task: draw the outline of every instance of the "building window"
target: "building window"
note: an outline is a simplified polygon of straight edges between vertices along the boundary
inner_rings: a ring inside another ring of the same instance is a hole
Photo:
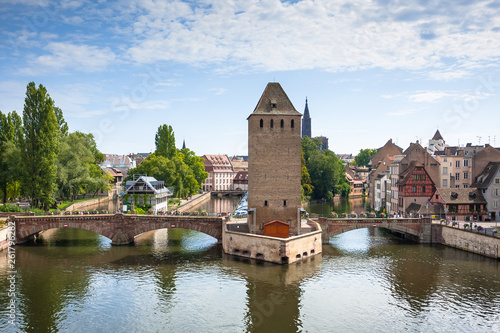
[[[459,168],[460,168],[460,163],[461,165],[460,160],[457,160],[456,162],[456,166],[454,167]]]
[[[270,121],[270,128],[273,128],[274,126],[274,122],[272,118]]]
[[[425,186],[421,186],[421,192],[424,193],[425,193]]]
[[[263,128],[263,119],[260,119],[260,128]]]
[[[447,167],[443,167],[443,175],[447,175],[448,173],[448,168]]]
[[[437,193],[435,196],[436,199],[439,199],[439,197]]]
[[[294,121],[292,118],[291,123],[291,128],[294,128]]]
[[[468,184],[463,184],[464,189],[465,188],[468,188],[469,187]]]
[[[411,188],[412,193],[416,193],[416,186],[412,186],[412,190]]]
[[[443,179],[443,185],[442,183],[443,187],[448,187],[447,180],[448,179]]]
[[[443,162],[447,162],[447,158],[445,157],[443,160]]]
[[[264,206],[268,207],[266,206],[268,206],[268,202],[266,199],[264,202]]]
[[[499,184],[500,182],[500,178],[496,178],[495,180],[495,184]]]
[[[283,206],[287,207],[286,206],[287,204],[286,200],[283,200]]]
[[[469,173],[468,172],[464,172],[463,175],[463,179],[465,180],[469,178]]]
[[[455,180],[458,181],[460,180],[460,173],[455,173]]]
[[[464,167],[468,167],[469,165],[469,160],[468,159],[464,159],[463,161],[463,165]]]
[[[284,121],[282,118],[280,122],[280,127],[283,128],[284,128]]]

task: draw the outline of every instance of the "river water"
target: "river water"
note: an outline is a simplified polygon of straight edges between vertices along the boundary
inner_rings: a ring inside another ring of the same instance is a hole
[[[83,230],[65,228],[45,231],[35,244],[24,245],[15,247],[15,274],[7,265],[7,251],[0,253],[0,332],[489,332],[500,333],[500,262],[447,247],[415,244],[391,237],[381,229],[359,229],[331,238],[329,244],[323,246],[323,253],[300,263],[283,266],[257,262],[224,255],[216,240],[205,234],[183,229],[164,229],[143,234],[130,246],[111,246],[109,239]],[[10,322],[8,305],[13,299],[15,319]],[[14,285],[15,297],[10,297],[7,292]]]

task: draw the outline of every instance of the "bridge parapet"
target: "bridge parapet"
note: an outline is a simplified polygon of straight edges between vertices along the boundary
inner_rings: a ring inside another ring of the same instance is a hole
[[[319,218],[318,222],[321,226],[323,231],[322,235],[323,243],[328,243],[330,237],[352,230],[363,228],[368,228],[377,227],[384,228],[410,239],[425,243],[430,243],[431,231],[431,226],[432,222],[430,218],[346,218]]]
[[[145,232],[158,229],[169,228],[180,228],[193,230],[205,233],[221,241],[222,239],[222,217],[174,216],[138,215],[110,214],[97,214],[95,215],[74,215],[15,217],[13,219],[16,224],[16,243],[21,243],[27,240],[31,236],[45,230],[56,228],[74,228],[88,230],[102,235],[112,240],[112,245],[121,245],[133,242],[134,237]]]

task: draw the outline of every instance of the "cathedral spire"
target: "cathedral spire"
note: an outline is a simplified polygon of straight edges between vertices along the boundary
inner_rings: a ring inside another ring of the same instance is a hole
[[[302,137],[307,136],[310,138],[312,137],[311,134],[311,120],[308,105],[308,101],[306,96],[305,110],[304,111],[302,123]]]
[[[185,139],[183,141],[182,149],[185,149],[186,148]]]

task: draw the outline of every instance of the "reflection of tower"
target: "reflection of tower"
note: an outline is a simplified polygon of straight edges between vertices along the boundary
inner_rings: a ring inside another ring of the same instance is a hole
[[[309,112],[307,99],[306,97],[306,101],[304,113],[302,123],[302,137],[307,136],[310,138],[312,138],[311,133],[311,120]]]
[[[301,143],[300,131],[301,115],[294,107],[279,83],[269,83],[262,95],[254,111],[248,118],[248,139],[249,145],[248,152],[249,156],[248,165],[248,204],[249,210],[255,209],[248,219],[250,231],[255,218],[258,233],[263,231],[263,224],[275,220],[280,220],[290,225],[290,230],[297,229],[298,210],[301,206]]]

